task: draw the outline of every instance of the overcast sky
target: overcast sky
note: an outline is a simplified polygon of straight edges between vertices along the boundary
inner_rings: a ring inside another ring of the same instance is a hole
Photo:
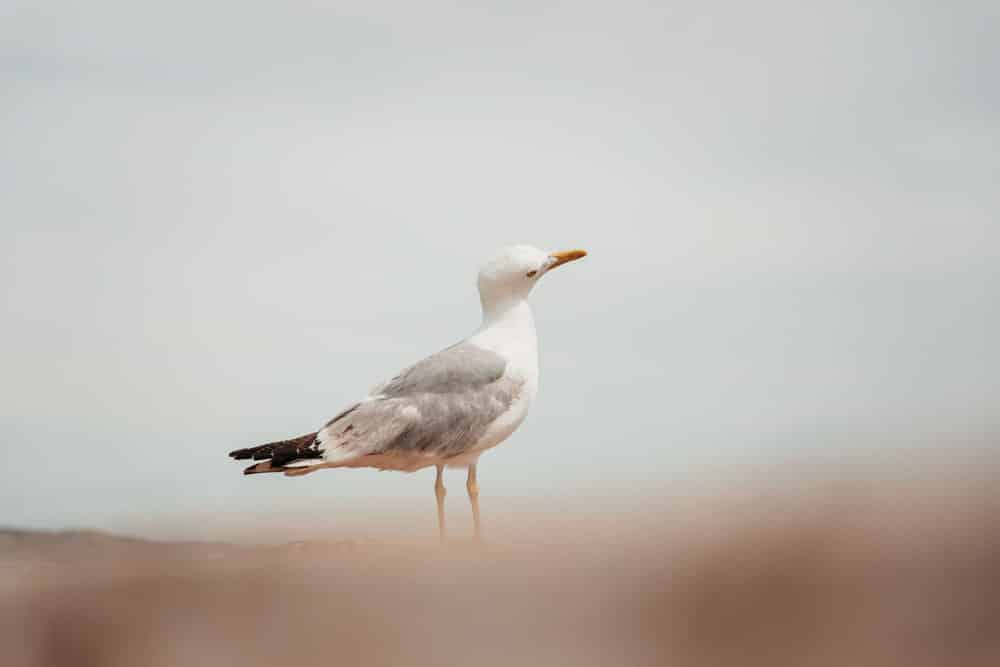
[[[244,478],[224,454],[234,448],[310,431],[397,369],[470,333],[480,323],[474,276],[480,262],[503,244],[528,243],[551,249],[584,247],[591,256],[545,278],[533,296],[540,339],[541,388],[529,419],[512,439],[482,459],[483,494],[561,498],[603,485],[651,490],[707,474],[717,462],[837,457],[904,446],[944,448],[997,438],[1000,415],[1000,10],[995,2],[740,3],[715,1],[580,3],[505,2],[460,9],[447,3],[39,2],[9,0],[0,7],[0,288],[2,292],[0,524],[40,527],[111,526],[122,517],[250,507],[276,509],[310,503],[335,515],[393,498],[431,505],[432,476],[336,470],[300,479]]]

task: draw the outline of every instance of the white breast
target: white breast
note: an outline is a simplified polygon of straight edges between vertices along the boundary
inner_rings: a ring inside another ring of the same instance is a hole
[[[457,465],[467,465],[474,462],[482,452],[506,440],[525,419],[538,388],[538,375],[537,339],[532,314],[527,302],[523,301],[496,319],[487,322],[468,342],[497,353],[507,361],[504,376],[520,385],[521,389],[508,410],[491,423],[468,456],[464,456],[452,462]]]

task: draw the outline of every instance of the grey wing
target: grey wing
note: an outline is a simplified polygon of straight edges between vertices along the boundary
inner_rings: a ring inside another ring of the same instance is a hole
[[[501,380],[506,367],[506,361],[495,353],[467,342],[462,342],[432,355],[409,367],[387,382],[374,389],[371,395],[402,396],[424,393],[444,394],[466,392]]]
[[[317,436],[327,461],[352,459],[367,455],[423,455],[448,458],[463,453],[476,443],[492,421],[508,410],[522,388],[520,383],[504,376],[506,362],[501,356],[468,343],[460,343],[418,362],[374,390],[370,398],[347,409],[328,423]]]

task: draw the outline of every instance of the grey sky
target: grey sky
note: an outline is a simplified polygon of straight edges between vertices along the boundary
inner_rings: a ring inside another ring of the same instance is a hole
[[[670,480],[703,474],[707,463],[934,443],[995,440],[999,421],[1000,257],[1000,11],[996,3],[720,3],[505,3],[462,10],[443,3],[269,3],[168,3],[91,2],[6,2],[0,10],[0,225],[3,350],[0,524],[39,526],[110,525],[121,515],[322,502],[334,515],[393,496],[427,500],[430,478],[351,471],[290,480],[243,479],[224,453],[235,447],[308,431],[393,371],[471,332],[478,323],[475,269],[498,246],[521,241],[548,248],[585,247],[591,257],[547,278],[533,296],[540,336],[542,381],[534,411],[517,436],[482,461],[483,493],[556,497],[607,484],[657,490]]]

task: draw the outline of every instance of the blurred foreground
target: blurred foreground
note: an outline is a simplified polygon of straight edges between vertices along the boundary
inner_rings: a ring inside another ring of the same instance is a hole
[[[540,534],[531,546],[469,545],[459,537],[444,550],[431,542],[407,545],[375,541],[303,541],[271,546],[126,540],[94,534],[0,533],[0,663],[6,666],[257,665],[614,665],[962,665],[1000,665],[1000,495],[987,480],[952,475],[947,481],[859,483],[803,493],[763,493],[709,497],[682,505],[650,501],[645,512],[559,518],[559,523],[522,521]]]

